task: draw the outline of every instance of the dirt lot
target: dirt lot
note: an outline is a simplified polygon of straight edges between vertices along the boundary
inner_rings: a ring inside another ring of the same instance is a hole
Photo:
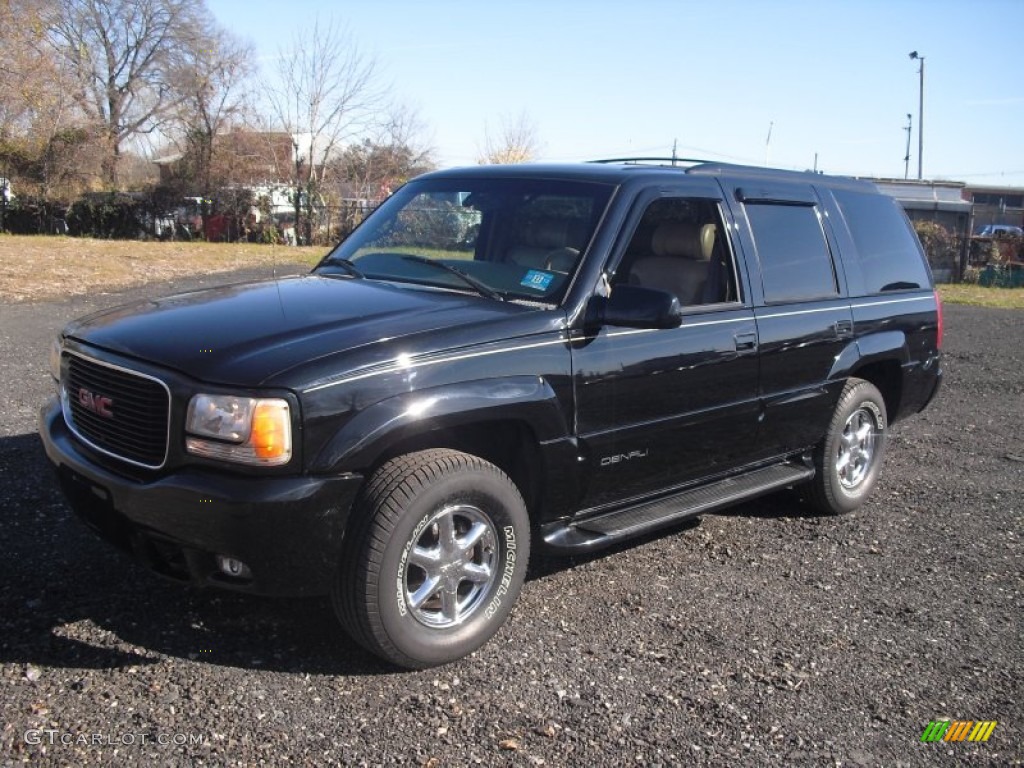
[[[939,401],[924,415],[897,426],[880,487],[866,508],[843,519],[817,519],[787,494],[762,500],[588,560],[538,560],[508,625],[481,652],[448,668],[396,674],[355,647],[336,629],[326,600],[276,601],[193,591],[160,581],[114,553],[71,518],[52,482],[35,431],[35,411],[51,390],[46,370],[47,343],[64,321],[119,297],[82,295],[58,302],[0,302],[0,610],[5,620],[0,642],[0,764],[101,765],[577,765],[581,764],[918,766],[1023,764],[1022,533],[1024,505],[1024,313],[958,306],[947,307],[947,382]],[[920,736],[931,719],[998,720],[988,743],[920,743]],[[167,284],[130,290],[131,297],[168,291]],[[176,287],[193,287],[205,280],[178,280]]]

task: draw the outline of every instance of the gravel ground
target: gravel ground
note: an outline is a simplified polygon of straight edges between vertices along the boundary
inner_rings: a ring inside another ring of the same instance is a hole
[[[0,764],[105,765],[576,765],[580,764],[920,766],[1022,764],[1022,512],[1024,508],[1024,313],[953,306],[947,307],[947,386],[929,412],[897,426],[880,485],[869,505],[850,517],[815,518],[788,494],[757,501],[587,560],[537,559],[511,621],[484,649],[455,665],[417,673],[395,673],[353,645],[336,627],[326,600],[284,601],[196,591],[161,581],[115,553],[72,518],[56,490],[36,434],[35,411],[51,389],[46,370],[48,342],[65,320],[119,299],[168,292],[167,285],[59,302],[0,306],[0,599],[4,626],[0,641]],[[918,740],[930,719],[999,720],[988,743],[923,744]]]

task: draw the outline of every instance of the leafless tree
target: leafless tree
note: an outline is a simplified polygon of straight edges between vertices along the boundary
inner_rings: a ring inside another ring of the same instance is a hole
[[[371,199],[384,197],[411,178],[434,169],[436,165],[433,155],[433,149],[424,142],[426,129],[417,112],[405,105],[397,104],[388,109],[387,116],[360,142],[349,145],[339,157],[339,182],[348,186],[361,198]]]
[[[173,118],[190,180],[204,196],[210,193],[213,181],[211,177],[217,137],[229,124],[243,119],[247,103],[246,84],[253,72],[254,56],[252,46],[226,31],[216,28],[197,37],[193,44],[181,51],[172,79],[178,105]]]
[[[478,157],[478,164],[511,164],[528,162],[536,158],[540,147],[535,125],[524,110],[515,118],[506,115],[501,117],[498,131],[493,135],[485,125],[484,145]]]
[[[360,135],[371,123],[383,99],[383,92],[378,83],[374,61],[362,54],[347,31],[332,20],[318,20],[296,34],[289,49],[281,51],[279,62],[280,85],[267,94],[279,126],[293,136],[296,227],[308,241],[313,201],[324,182],[329,166],[328,161],[343,143]],[[306,217],[304,227],[300,227],[303,198],[306,202]]]
[[[125,143],[135,137],[155,130],[165,121],[179,98],[170,79],[183,52],[201,43],[200,31],[214,26],[202,0],[57,0],[59,9],[51,25],[51,38],[60,56],[74,77],[73,98],[85,117],[100,127],[106,146],[103,174],[107,184],[114,188],[118,182],[117,162]]]
[[[59,11],[55,0],[0,0],[0,155],[0,176],[17,177],[20,191],[27,195],[70,197],[95,178],[94,133],[78,124],[80,118],[67,95],[68,73],[49,44],[47,30]]]
[[[388,117],[359,142],[348,144],[331,163],[333,167],[329,200],[331,215],[328,223],[337,227],[330,235],[347,234],[357,225],[380,199],[386,197],[411,178],[432,170],[436,167],[432,149],[424,141],[425,129],[415,110],[397,104],[388,111]]]
[[[0,111],[0,140],[8,140],[13,137],[30,133],[36,115],[47,108],[50,94],[46,84],[46,76],[51,74],[53,61],[48,59],[39,28],[49,9],[44,3],[33,0],[3,0],[0,4]]]

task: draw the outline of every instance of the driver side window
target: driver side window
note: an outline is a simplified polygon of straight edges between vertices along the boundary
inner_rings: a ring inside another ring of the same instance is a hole
[[[673,293],[683,307],[739,301],[733,261],[717,204],[711,200],[691,198],[660,198],[649,205],[640,221],[618,268],[613,283],[634,285]]]

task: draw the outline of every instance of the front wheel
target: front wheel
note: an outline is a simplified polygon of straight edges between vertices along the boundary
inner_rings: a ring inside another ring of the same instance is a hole
[[[396,665],[409,668],[424,668],[456,660],[479,648],[495,633],[508,616],[524,581],[529,555],[529,518],[519,490],[501,470],[476,456],[440,449],[407,454],[387,462],[370,478],[348,537],[345,557],[331,595],[335,610],[351,637],[369,650]]]
[[[864,503],[875,485],[883,460],[887,439],[887,417],[884,399],[878,389],[868,381],[852,378],[847,383],[840,398],[826,434],[815,450],[813,456],[816,473],[810,488],[810,501],[818,510],[828,514],[840,514],[852,511]]]

